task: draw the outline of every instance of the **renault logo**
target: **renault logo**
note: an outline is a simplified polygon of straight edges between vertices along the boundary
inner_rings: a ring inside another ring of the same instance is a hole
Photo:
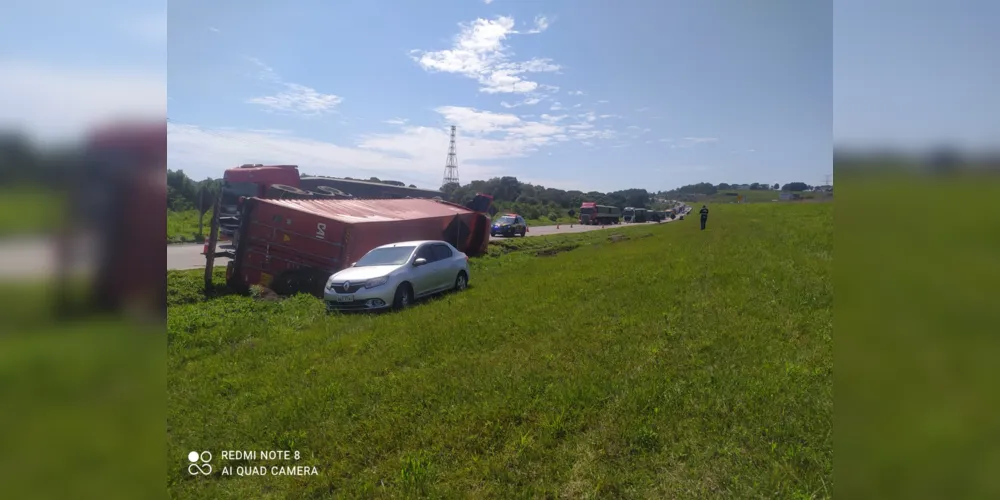
[[[346,291],[348,291],[350,287],[350,283],[349,281],[345,281],[343,284],[343,289]]]

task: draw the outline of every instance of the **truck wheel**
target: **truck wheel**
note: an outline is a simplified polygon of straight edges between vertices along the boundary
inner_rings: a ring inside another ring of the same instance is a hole
[[[408,283],[404,283],[399,285],[395,293],[393,303],[393,309],[399,311],[408,308],[413,303],[413,292],[411,287]]]
[[[344,199],[352,197],[344,192],[331,186],[318,186],[313,190],[318,194],[330,195],[338,199]]]
[[[277,199],[307,199],[312,197],[312,194],[308,191],[293,186],[278,184],[272,184],[267,191],[267,197]]]

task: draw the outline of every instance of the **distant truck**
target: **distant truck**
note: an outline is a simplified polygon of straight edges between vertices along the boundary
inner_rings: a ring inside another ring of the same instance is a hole
[[[645,223],[649,218],[647,209],[634,207],[625,207],[623,214],[625,223]]]
[[[219,210],[219,233],[221,240],[232,239],[239,224],[239,214],[238,203],[241,197],[252,197],[278,199],[338,199],[357,198],[380,199],[419,198],[443,198],[444,194],[440,191],[414,188],[368,181],[330,177],[309,176],[301,177],[297,165],[279,165],[245,164],[238,167],[225,170]]]
[[[444,240],[471,257],[486,254],[490,235],[489,209],[492,204],[492,197],[480,194],[467,206],[432,199],[326,200],[267,199],[254,197],[242,200],[238,241],[226,271],[227,285],[241,290],[251,285],[261,285],[281,294],[305,292],[320,296],[329,276],[352,265],[355,261],[376,247],[401,241],[422,240]],[[207,256],[206,287],[210,287],[210,273],[214,259]],[[216,242],[210,235],[210,246]]]
[[[580,209],[579,224],[584,225],[613,224],[620,224],[622,215],[621,210],[617,207],[611,206],[599,205],[594,202],[582,202]]]

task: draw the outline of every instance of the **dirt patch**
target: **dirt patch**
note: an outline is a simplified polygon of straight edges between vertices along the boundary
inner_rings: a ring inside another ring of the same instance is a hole
[[[557,254],[573,250],[579,246],[578,244],[572,244],[570,245],[564,245],[548,248],[541,250],[537,251],[535,255],[539,257],[547,257],[557,255]]]
[[[252,286],[250,291],[251,295],[255,300],[262,301],[277,301],[281,300],[281,297],[271,289],[257,285]]]
[[[630,239],[628,236],[621,234],[613,234],[608,237],[608,241],[615,243],[624,241],[628,241]]]

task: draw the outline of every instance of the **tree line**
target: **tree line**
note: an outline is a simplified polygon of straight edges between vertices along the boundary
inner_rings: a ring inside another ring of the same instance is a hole
[[[792,192],[811,191],[818,188],[818,186],[812,186],[803,182],[792,182],[781,185],[777,183],[772,184],[764,183],[738,184],[720,183],[715,185],[705,182],[682,186],[673,190],[665,191],[658,193],[664,196],[679,195],[712,195],[722,191],[729,191],[743,189],[756,190],[787,191]]]

